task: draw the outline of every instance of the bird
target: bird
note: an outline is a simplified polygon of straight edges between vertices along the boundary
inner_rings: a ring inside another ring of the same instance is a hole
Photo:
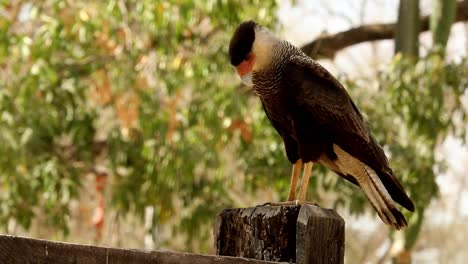
[[[326,69],[289,42],[278,37],[269,29],[251,20],[239,24],[235,30],[230,41],[228,50],[230,62],[235,68],[243,83],[251,87],[260,100],[267,117],[283,141],[287,158],[292,164],[292,169],[288,199],[284,204],[305,204],[308,184],[313,165],[319,163],[360,188],[383,222],[389,226],[399,230],[408,226],[407,222],[401,211],[397,207],[397,203],[413,213],[416,208],[390,167],[385,152],[371,133],[367,122],[341,83]],[[303,171],[299,193],[296,197],[296,190],[302,167]]]

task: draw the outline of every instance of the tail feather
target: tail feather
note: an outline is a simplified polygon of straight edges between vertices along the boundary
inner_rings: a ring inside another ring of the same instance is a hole
[[[388,212],[385,212],[386,207],[385,204],[381,198],[379,194],[371,182],[366,182],[361,184],[361,187],[363,191],[366,195],[371,204],[374,208],[377,213],[384,223],[388,225],[391,225],[391,221],[388,216]]]
[[[393,200],[378,176],[375,171],[366,165],[363,164],[364,169],[369,177],[370,181],[369,187],[363,190],[366,195],[371,203],[378,213],[380,218],[388,225],[392,226],[399,230],[408,226],[405,218],[401,212],[397,209]]]
[[[385,180],[380,178],[381,173],[377,174],[375,170],[358,159],[352,156],[335,144],[333,145],[333,149],[336,154],[337,158],[332,162],[326,159],[321,160],[325,165],[333,170],[338,172],[339,175],[344,175],[344,178],[354,183],[359,185],[378,214],[384,223],[397,229],[401,229],[407,227],[407,223],[405,218],[401,212],[397,209],[395,201],[400,202],[399,200],[393,199],[393,197],[390,193],[395,190],[386,187]],[[406,204],[409,209],[415,209],[408,197],[410,204]],[[403,189],[401,188],[403,194],[407,197]]]
[[[371,142],[376,155],[382,160],[384,160],[386,165],[382,166],[372,167],[373,170],[380,176],[379,178],[394,201],[398,203],[408,210],[414,213],[415,209],[414,204],[408,196],[403,187],[396,177],[393,174],[392,170],[388,166],[388,161],[383,150],[377,142],[375,138],[371,134]],[[366,163],[370,165],[372,164]]]
[[[392,173],[391,171],[387,172],[382,171],[378,173],[383,176],[381,178],[383,184],[385,187],[389,192],[390,193],[393,200],[401,205],[408,210],[412,212],[416,211],[415,210],[415,207],[413,203],[399,182]]]

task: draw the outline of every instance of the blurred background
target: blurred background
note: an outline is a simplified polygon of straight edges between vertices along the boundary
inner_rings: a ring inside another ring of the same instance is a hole
[[[465,240],[468,235],[468,149],[467,145],[468,79],[468,1],[442,0],[369,0],[263,1],[199,0],[195,1],[113,0],[100,1],[76,0],[2,0],[0,4],[0,227],[3,233],[39,238],[109,246],[213,253],[212,226],[217,213],[228,207],[249,207],[269,201],[281,201],[287,198],[290,170],[281,140],[269,123],[255,95],[241,84],[228,60],[227,50],[233,30],[243,20],[254,19],[304,50],[328,69],[342,82],[366,117],[374,134],[390,158],[392,167],[416,204],[416,214],[405,214],[411,226],[403,232],[393,232],[382,223],[360,190],[319,166],[314,167],[308,198],[325,207],[335,208],[346,220],[346,263],[463,263],[468,257]]]

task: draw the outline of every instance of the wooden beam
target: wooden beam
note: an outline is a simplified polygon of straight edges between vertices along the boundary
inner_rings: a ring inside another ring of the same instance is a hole
[[[144,264],[149,263],[156,264],[256,264],[275,264],[271,262],[241,258],[203,255],[165,251],[148,251],[132,249],[125,249],[101,247],[65,243],[19,237],[14,236],[0,235],[0,263],[19,264],[35,263],[62,264],[93,264],[97,263],[104,264],[110,263],[115,264],[133,263]]]
[[[335,264],[342,264],[344,260],[344,221],[334,210],[321,208],[317,206],[304,205],[302,206],[258,206],[253,208],[233,209],[225,209],[218,216],[214,231],[215,239],[216,254],[228,256],[239,256],[264,260],[314,264],[318,263]]]

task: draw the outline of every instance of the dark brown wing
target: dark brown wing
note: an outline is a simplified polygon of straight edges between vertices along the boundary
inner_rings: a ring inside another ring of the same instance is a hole
[[[394,176],[390,167],[386,156],[383,150],[370,133],[370,132],[361,114],[342,85],[324,68],[318,64],[310,60],[300,60],[297,62],[291,62],[286,66],[285,81],[296,96],[296,100],[299,107],[307,111],[311,119],[315,122],[329,134],[334,142],[353,156],[374,169],[378,174],[382,182],[394,200],[409,210],[414,212],[414,205],[407,195],[399,182]]]
[[[290,135],[290,134],[286,132],[291,129],[282,126],[281,123],[274,119],[269,115],[267,110],[265,106],[262,101],[262,106],[267,117],[272,125],[278,133],[279,133],[283,140],[287,156],[289,161],[294,164],[299,158],[298,151],[298,147],[297,143]]]

